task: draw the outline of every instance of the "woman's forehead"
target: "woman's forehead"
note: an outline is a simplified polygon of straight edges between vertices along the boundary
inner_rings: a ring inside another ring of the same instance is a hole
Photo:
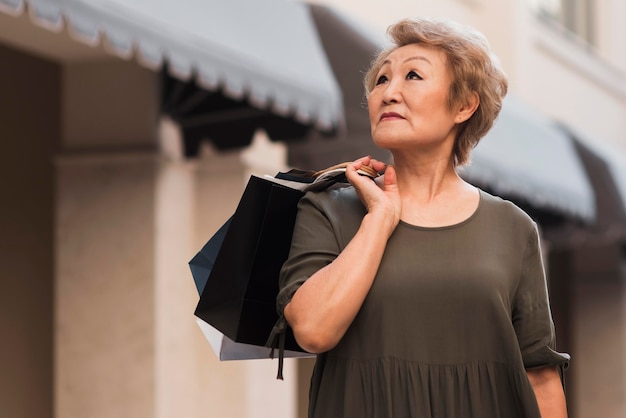
[[[441,65],[446,63],[446,57],[444,53],[441,49],[431,46],[418,43],[413,43],[407,45],[401,46],[391,51],[383,61],[382,64],[392,64],[403,63],[413,61],[418,61],[433,66]]]

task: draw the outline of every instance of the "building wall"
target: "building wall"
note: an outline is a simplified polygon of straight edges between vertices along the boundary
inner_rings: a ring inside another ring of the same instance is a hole
[[[60,88],[61,68],[54,63],[29,56],[0,44],[0,136],[2,147],[0,158],[0,286],[0,356],[2,360],[0,375],[0,416],[20,418],[44,418],[53,416],[53,399],[52,395],[53,373],[52,351],[53,343],[53,211],[54,182],[52,159],[60,141]]]
[[[528,46],[518,58],[518,72],[520,76],[517,80],[519,94],[530,103],[549,116],[585,133],[598,142],[606,142],[622,149],[626,154],[626,121],[623,116],[626,112],[626,66],[620,68],[616,59],[614,63],[601,56],[599,50],[592,50],[570,40],[552,26],[528,16],[529,32]],[[626,31],[621,36],[626,37]]]
[[[159,102],[158,74],[141,67],[135,62],[128,62],[113,58],[105,60],[71,62],[63,65],[63,111],[62,115],[63,131],[63,147],[65,151],[76,150],[145,148],[156,149],[157,145],[158,112]]]

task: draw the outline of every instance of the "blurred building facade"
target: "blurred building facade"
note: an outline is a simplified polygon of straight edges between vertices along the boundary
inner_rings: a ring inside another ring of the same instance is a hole
[[[2,189],[2,274],[0,280],[3,370],[0,374],[0,415],[10,417],[202,417],[225,416],[251,418],[304,416],[311,360],[287,360],[284,382],[275,381],[275,361],[219,362],[196,326],[192,313],[198,298],[186,263],[233,211],[249,174],[275,173],[289,165],[290,146],[274,142],[260,131],[250,146],[224,150],[211,141],[197,141],[208,134],[186,131],[178,119],[165,116],[163,73],[108,53],[101,43],[85,45],[63,30],[56,34],[34,24],[25,12],[16,16],[0,11],[0,136],[5,151],[0,158]],[[487,36],[510,78],[510,91],[539,111],[584,136],[583,146],[606,153],[626,155],[626,28],[622,24],[626,6],[621,0],[529,0],[520,2],[475,0],[408,1],[316,1],[358,21],[373,34],[382,34],[390,22],[416,15],[443,16],[474,26]],[[626,407],[626,302],[624,236],[612,226],[591,227],[537,210],[544,234],[559,346],[574,356],[566,377],[571,417],[623,417]],[[361,152],[364,146],[343,142],[341,157]],[[625,199],[624,179],[613,179],[618,199]],[[273,135],[287,137],[297,130]]]

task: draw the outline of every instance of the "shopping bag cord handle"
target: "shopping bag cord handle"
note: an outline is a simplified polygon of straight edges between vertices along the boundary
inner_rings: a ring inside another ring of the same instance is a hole
[[[273,328],[268,340],[268,344],[271,348],[270,354],[270,358],[273,359],[274,357],[274,351],[276,347],[276,340],[278,337],[278,367],[277,380],[284,380],[283,375],[283,369],[284,357],[286,333],[286,321],[284,317],[281,317],[277,322]]]

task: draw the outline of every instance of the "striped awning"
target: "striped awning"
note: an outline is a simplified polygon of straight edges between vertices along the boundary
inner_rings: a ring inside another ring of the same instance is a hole
[[[308,10],[304,4],[287,0],[7,0],[0,0],[0,11],[16,15],[28,12],[35,24],[54,31],[66,30],[77,40],[93,46],[102,45],[114,54],[127,59],[134,57],[142,64],[156,70],[166,66],[170,74],[181,80],[194,80],[201,87],[210,90],[219,90],[229,98],[245,100],[254,106],[326,130],[331,130],[343,122],[341,94],[327,60]]]

